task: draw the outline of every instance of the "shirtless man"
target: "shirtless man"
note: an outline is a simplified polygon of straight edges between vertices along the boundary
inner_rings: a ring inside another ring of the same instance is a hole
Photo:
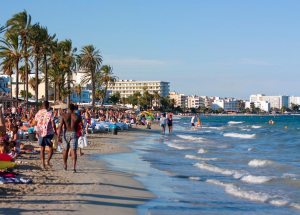
[[[68,113],[66,113],[61,116],[59,129],[58,132],[58,138],[62,132],[62,128],[64,125],[65,131],[63,135],[63,142],[62,140],[63,150],[64,169],[66,172],[67,168],[67,165],[68,153],[70,149],[71,151],[73,163],[73,173],[76,173],[76,167],[77,155],[76,151],[78,147],[78,140],[77,133],[78,125],[81,121],[81,117],[77,114],[75,112],[75,108],[74,104],[70,104],[68,108]]]
[[[91,126],[91,116],[89,112],[89,108],[87,108],[85,113],[86,125],[86,136],[88,133],[88,128],[90,124]]]

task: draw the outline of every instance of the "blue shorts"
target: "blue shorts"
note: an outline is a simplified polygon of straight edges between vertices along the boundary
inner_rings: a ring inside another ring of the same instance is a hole
[[[45,146],[43,147],[47,146],[52,147],[53,145],[54,144],[50,141],[53,139],[53,135],[48,135],[44,137],[40,137],[39,135],[39,146]]]

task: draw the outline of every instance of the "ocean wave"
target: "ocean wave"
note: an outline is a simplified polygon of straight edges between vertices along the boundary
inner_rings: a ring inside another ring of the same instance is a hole
[[[240,130],[247,131],[251,131],[251,129],[242,129]]]
[[[203,141],[204,139],[205,138],[190,136],[192,135],[177,135],[179,138],[188,140],[199,141]]]
[[[250,166],[255,167],[259,167],[269,165],[275,164],[275,162],[269,160],[265,160],[253,159],[255,160],[251,160],[248,164]]]
[[[265,183],[275,178],[271,177],[263,176],[256,176],[248,175],[243,177],[242,176],[241,180],[248,183],[256,184],[260,184]]]
[[[194,180],[198,181],[202,178],[198,177],[189,177],[190,180]]]
[[[232,133],[226,133],[222,135],[225,137],[233,137],[237,138],[250,139],[255,137],[255,134],[246,134]]]
[[[179,146],[173,143],[167,143],[168,146],[172,148],[181,149],[179,150],[184,150],[191,149],[189,147]]]
[[[225,183],[217,180],[209,179],[205,181],[216,185],[225,187],[225,192],[229,194],[237,197],[246,199],[254,201],[265,202],[269,199],[269,197],[268,195],[264,193],[260,193],[250,190],[245,190],[236,186],[236,185],[229,183]]]
[[[240,124],[244,122],[241,121],[229,121],[228,124]]]
[[[286,200],[275,199],[268,202],[271,204],[277,206],[286,206],[289,202],[290,201]]]
[[[196,163],[194,166],[201,169],[213,172],[218,173],[225,175],[229,175],[227,176],[233,175],[234,178],[240,178],[243,174],[239,172],[234,170],[230,170],[221,168],[211,165],[204,163]]]
[[[206,158],[200,157],[193,155],[188,155],[190,154],[186,155],[185,154],[185,158],[197,160],[207,161],[214,160],[218,160],[218,158]]]
[[[290,206],[291,207],[295,208],[300,210],[300,204],[295,203],[291,203]]]
[[[257,126],[254,125],[251,127],[255,129],[262,128],[262,126]]]
[[[206,150],[202,148],[201,147],[198,151],[199,154],[202,154],[207,153],[207,150]]]

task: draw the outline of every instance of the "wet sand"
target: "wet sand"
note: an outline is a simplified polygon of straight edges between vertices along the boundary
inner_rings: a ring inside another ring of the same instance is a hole
[[[130,173],[112,170],[106,167],[106,162],[91,160],[89,155],[96,154],[106,154],[131,152],[127,145],[138,139],[138,134],[147,135],[154,133],[159,133],[157,124],[151,131],[142,126],[126,131],[119,132],[117,136],[113,136],[110,134],[88,134],[89,146],[83,150],[84,156],[78,157],[77,166],[77,173],[72,173],[71,169],[72,163],[71,157],[68,160],[68,170],[64,172],[63,167],[62,153],[55,152],[51,161],[52,168],[45,171],[41,171],[41,164],[39,154],[23,154],[18,160],[28,163],[16,164],[14,171],[20,173],[20,176],[32,180],[34,184],[6,184],[0,185],[0,197],[1,201],[0,214],[113,214],[136,214],[136,207],[154,198],[153,194],[148,191],[142,184],[131,178],[135,176]]]

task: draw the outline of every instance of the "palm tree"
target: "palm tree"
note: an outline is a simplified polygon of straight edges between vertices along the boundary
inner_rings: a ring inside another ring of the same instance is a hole
[[[13,70],[14,62],[10,60],[10,57],[6,57],[0,65],[2,65],[1,70],[4,72],[2,73],[7,75],[10,76],[10,96],[12,99],[12,81],[11,77],[13,73]]]
[[[4,26],[6,25],[0,27],[0,34],[5,32],[7,30],[8,26]]]
[[[35,61],[35,77],[36,82],[35,86],[38,86],[38,80],[39,62],[41,55],[42,46],[43,38],[42,34],[44,33],[44,32],[39,24],[40,23],[38,23],[31,26],[30,30],[30,34],[29,41],[32,47],[32,56],[34,57]],[[35,97],[37,103],[38,101],[38,87],[35,87]]]
[[[23,55],[25,62],[26,83],[26,100],[28,105],[28,58],[29,54],[27,51],[28,42],[29,38],[29,29],[31,25],[31,17],[27,12],[25,9],[24,11],[17,14],[13,15],[13,17],[7,21],[6,26],[10,27],[9,28],[7,32],[8,33],[10,32],[14,32],[18,33],[21,38],[22,43]]]
[[[74,91],[79,98],[79,105],[80,103],[81,98],[81,94],[82,88],[81,90],[81,85],[80,84],[76,86],[75,85]]]
[[[107,65],[103,65],[101,68],[102,74],[102,79],[101,81],[104,85],[105,86],[104,93],[102,100],[102,102],[101,106],[103,106],[105,98],[107,92],[108,84],[114,84],[114,83],[117,79],[117,77],[115,76],[113,76],[113,68],[111,66]]]
[[[32,89],[32,90],[36,91],[36,89],[38,86],[42,81],[42,79],[40,78],[36,79],[36,77],[31,77],[33,78],[29,79],[29,85]]]
[[[62,75],[60,70],[58,66],[52,66],[51,69],[49,69],[48,73],[49,77],[48,77],[50,82],[54,83],[53,89],[54,95],[54,101],[60,100],[59,99],[59,89],[58,87],[62,80]]]
[[[84,74],[82,82],[83,83],[88,84],[86,83],[91,82],[92,88],[92,105],[95,105],[95,81],[99,75],[100,71],[98,70],[102,62],[102,56],[100,55],[100,51],[96,49],[97,48],[92,45],[88,45],[83,47],[82,46],[81,53],[78,60],[79,64],[79,68],[83,69]]]
[[[60,42],[59,44],[62,49],[63,60],[64,64],[65,71],[67,75],[67,88],[68,94],[67,98],[68,100],[68,104],[70,104],[71,89],[70,85],[72,81],[71,79],[72,73],[72,72],[76,70],[76,58],[75,54],[77,50],[76,46],[74,49],[72,46],[72,40],[67,40],[67,39],[65,40]]]
[[[42,27],[41,29],[41,33],[42,47],[41,54],[43,57],[44,70],[45,80],[45,101],[48,101],[48,71],[47,60],[47,56],[53,51],[55,46],[56,46],[57,41],[53,41],[56,35],[55,34],[51,36],[52,35],[48,34],[48,30],[46,27]]]
[[[159,95],[158,91],[154,91],[153,93],[156,105],[157,108],[159,102],[161,98],[160,93]]]
[[[96,99],[98,99],[98,102],[102,97],[103,99],[103,95],[105,95],[104,92],[103,88],[101,91],[99,88],[97,88],[95,94]]]
[[[5,57],[5,59],[11,62],[7,62],[10,66],[13,65],[15,69],[16,73],[16,99],[18,99],[19,89],[19,70],[18,65],[19,67],[19,61],[22,59],[21,54],[21,45],[19,42],[18,34],[14,33],[15,34],[11,33],[9,34],[7,34],[6,40],[0,40],[0,42],[4,44],[5,45],[0,45],[0,57]]]
[[[20,67],[19,72],[20,76],[20,80],[21,80],[23,84],[23,89],[25,93],[26,91],[25,92],[25,87],[26,75],[25,66],[24,65]],[[23,99],[25,100],[25,94]]]

